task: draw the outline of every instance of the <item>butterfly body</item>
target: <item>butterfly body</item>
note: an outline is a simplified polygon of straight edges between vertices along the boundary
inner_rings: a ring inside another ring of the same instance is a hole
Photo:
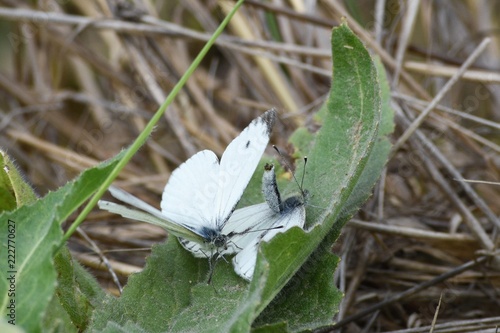
[[[295,226],[302,228],[304,227],[306,214],[305,205],[308,193],[301,189],[300,195],[292,196],[282,201],[281,196],[276,181],[274,166],[270,164],[266,164],[262,182],[262,191],[267,202],[243,208],[235,211],[228,224],[233,224],[240,225],[246,220],[252,220],[253,230],[259,230],[255,236],[246,238],[246,241],[240,241],[244,246],[242,250],[233,258],[233,265],[236,273],[247,280],[251,280],[253,275],[257,258],[259,244],[263,241],[269,241],[279,233],[282,233]]]

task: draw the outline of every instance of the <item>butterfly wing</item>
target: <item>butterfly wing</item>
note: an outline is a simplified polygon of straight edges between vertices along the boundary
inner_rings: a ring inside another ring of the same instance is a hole
[[[267,145],[276,114],[276,110],[270,110],[254,120],[229,144],[222,157],[220,162],[212,151],[205,150],[196,154],[181,165],[172,173],[163,193],[161,205],[162,213],[171,220],[190,229],[201,233],[207,228],[220,231],[238,203]]]
[[[235,217],[242,220],[246,218],[246,223],[250,225],[254,223],[259,227],[252,230],[265,230],[253,235],[253,238],[247,238],[243,240],[234,240],[237,245],[242,245],[246,244],[242,250],[233,258],[233,265],[236,273],[247,280],[251,280],[254,272],[256,261],[258,248],[260,241],[270,241],[276,234],[284,232],[295,226],[303,228],[305,221],[305,208],[304,204],[297,205],[292,208],[281,213],[277,213],[271,210],[267,204],[259,204],[255,211],[249,210],[241,213],[248,216],[245,217],[237,215],[239,210],[236,211],[231,219]],[[257,211],[257,209],[262,209],[262,212]],[[266,220],[257,221],[263,218]],[[283,227],[278,229],[279,226]]]
[[[172,172],[162,196],[161,209],[164,216],[178,224],[201,234],[204,227],[210,227],[216,196],[218,189],[219,161],[216,155],[212,151],[204,150],[194,155]]]
[[[261,231],[269,229],[269,222],[274,214],[266,203],[262,203],[235,210],[224,227],[222,232],[229,237],[227,245],[227,249],[221,252],[221,255],[225,255],[237,253],[247,246],[259,235]]]
[[[159,218],[160,219],[164,219],[164,217],[161,212],[161,211],[133,195],[118,187],[114,186],[110,186],[108,190],[114,198],[115,198],[134,207],[138,208],[150,214]],[[101,205],[99,202],[99,206]]]
[[[100,200],[98,203],[99,208],[124,217],[148,223],[159,226],[165,229],[175,236],[182,237],[190,240],[194,242],[203,242],[203,238],[199,235],[190,230],[170,221],[157,209],[129,193],[119,188],[113,186],[109,188],[112,195],[119,200],[142,210],[143,211],[132,209],[116,203]]]
[[[219,176],[220,186],[217,194],[215,207],[217,210],[215,213],[218,226],[221,229],[228,220],[240,199],[252,176],[269,141],[271,131],[275,121],[276,115],[276,111],[272,109],[252,121],[241,133],[238,137],[233,140],[226,149],[221,159],[221,164]]]
[[[192,253],[194,257],[201,258],[206,258],[211,256],[213,251],[205,242],[193,241],[186,238],[178,238],[179,242],[184,248]]]

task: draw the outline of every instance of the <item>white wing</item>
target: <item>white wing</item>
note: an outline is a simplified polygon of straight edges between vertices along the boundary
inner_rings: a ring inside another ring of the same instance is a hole
[[[240,213],[247,216],[237,214],[239,210],[235,211],[230,221],[234,218],[245,220],[248,225],[259,225],[259,228],[253,228],[253,230],[266,230],[259,232],[250,239],[242,237],[244,239],[233,241],[238,245],[244,245],[243,249],[233,258],[233,265],[236,273],[247,280],[251,280],[254,272],[256,262],[258,247],[261,241],[268,241],[274,237],[277,233],[285,232],[293,226],[297,226],[303,228],[305,221],[305,207],[302,200],[297,197],[286,199],[296,199],[299,204],[290,206],[290,208],[285,210],[281,213],[276,213],[271,210],[267,204],[263,204],[247,207],[250,208],[256,207]],[[258,209],[264,210],[259,213]],[[265,218],[264,222],[259,219]],[[282,228],[277,229],[280,225]]]
[[[163,215],[161,211],[122,189],[115,186],[110,186],[109,190],[113,197],[121,201],[141,210],[141,211],[136,210],[114,203],[102,200],[101,199],[98,203],[99,208],[122,216],[128,218],[160,226],[176,236],[185,238],[195,242],[203,242],[203,238],[198,234],[189,229],[184,228],[184,227],[173,222]]]
[[[167,218],[196,232],[203,234],[203,229],[208,228],[220,231],[233,211],[254,172],[267,145],[276,114],[276,110],[269,110],[261,116],[255,119],[243,130],[241,134],[230,143],[222,157],[220,163],[213,152],[206,150],[196,154],[181,165],[173,172],[164,190],[161,204],[162,212]]]
[[[272,228],[272,221],[276,214],[269,207],[267,203],[261,203],[236,210],[232,215],[226,224],[223,229],[223,233],[228,236],[229,240],[227,244],[227,249],[222,254],[232,254],[240,252],[242,250],[255,240],[263,232]]]
[[[201,242],[191,241],[185,238],[178,238],[179,242],[184,248],[192,253],[194,257],[201,258],[207,258],[211,257],[213,250],[203,242]]]
[[[117,199],[132,206],[140,209],[144,211],[161,219],[166,218],[162,215],[161,211],[140,199],[118,187],[114,186],[110,186],[108,189],[112,196]]]
[[[232,141],[226,149],[221,159],[221,164],[219,178],[221,185],[217,194],[215,218],[221,229],[227,221],[234,210],[250,180],[269,141],[270,134],[276,118],[276,111],[272,109],[252,121],[242,132],[239,136]]]
[[[203,227],[211,227],[212,212],[214,207],[217,190],[217,183],[219,171],[219,161],[216,155],[212,151],[204,150],[194,155],[172,172],[163,192],[161,204],[162,214],[176,223],[197,232],[201,233]]]

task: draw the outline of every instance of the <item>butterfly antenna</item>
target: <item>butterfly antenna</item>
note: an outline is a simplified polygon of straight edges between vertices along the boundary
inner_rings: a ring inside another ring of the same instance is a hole
[[[303,188],[303,183],[305,175],[305,167],[307,163],[307,156],[304,157],[304,170],[302,176],[302,178],[300,184],[295,176],[295,174],[292,170],[291,166],[285,158],[279,149],[274,145],[273,146],[273,147],[277,152],[281,158],[283,163],[290,170],[295,181],[299,187],[301,192],[304,197],[305,194]]]
[[[307,162],[308,160],[307,156],[304,156],[304,167],[301,181],[300,185],[300,189],[303,195],[305,195],[303,188],[303,184],[305,176]]]
[[[254,232],[267,231],[278,229],[280,229],[284,227],[281,225],[279,226],[278,226],[267,228],[262,229],[248,230],[243,231],[238,233],[234,233],[234,235],[238,235],[250,233]]]

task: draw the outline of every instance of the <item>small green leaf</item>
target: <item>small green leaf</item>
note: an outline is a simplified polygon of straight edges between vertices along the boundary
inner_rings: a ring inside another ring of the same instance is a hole
[[[74,325],[80,331],[84,331],[88,324],[95,306],[104,300],[105,295],[98,283],[80,264],[72,259],[68,250],[64,248],[56,255],[55,262],[55,266],[58,273],[58,285],[56,289],[56,294],[57,302],[61,304]]]
[[[26,182],[18,169],[14,163],[6,153],[0,149],[0,212],[12,210],[23,205],[31,203],[36,200],[36,195],[30,185]]]

